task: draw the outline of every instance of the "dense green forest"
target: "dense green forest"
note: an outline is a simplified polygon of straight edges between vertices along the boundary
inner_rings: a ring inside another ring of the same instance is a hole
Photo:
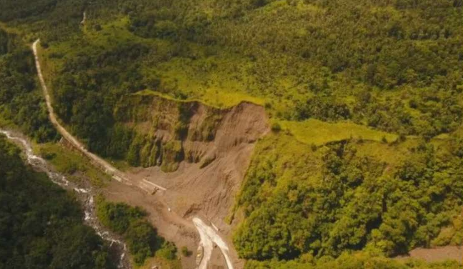
[[[246,218],[235,235],[234,241],[240,255],[248,259],[263,260],[277,258],[285,260],[297,258],[307,253],[316,257],[330,256],[336,257],[347,251],[366,250],[388,256],[403,254],[418,246],[461,245],[463,237],[462,221],[463,173],[463,144],[461,139],[448,144],[437,141],[427,143],[423,140],[412,140],[388,144],[355,140],[342,141],[318,148],[292,141],[287,135],[273,135],[259,143],[236,205],[243,209]]]
[[[147,214],[144,210],[138,207],[132,207],[123,203],[115,203],[109,202],[100,196],[97,201],[97,215],[102,224],[114,232],[123,236],[136,265],[143,265],[144,261],[155,254],[160,257],[170,260],[176,260],[177,247],[171,242],[167,241],[158,235],[156,231],[152,226],[145,218]]]
[[[20,156],[20,149],[7,142],[2,134],[0,140],[0,269],[23,268],[115,268],[109,258],[108,247],[91,227],[83,225],[83,213],[76,198],[51,182],[45,174],[34,172],[30,167],[25,166]]]
[[[109,149],[113,143],[128,143],[108,140],[119,133],[113,113],[122,97],[146,88],[181,99],[197,98],[213,105],[227,106],[239,101],[249,99],[265,105],[268,111],[275,119],[301,121],[312,118],[328,121],[347,120],[398,134],[431,137],[456,130],[462,119],[463,40],[461,0],[417,1],[398,0],[383,2],[369,0],[355,1],[350,0],[334,1],[311,0],[277,1],[266,0],[234,1],[110,1],[15,1],[1,0],[0,20],[28,32],[27,36],[40,36],[49,62],[48,66],[55,76],[51,77],[57,111],[63,121],[73,127],[76,134],[87,140],[89,147],[102,155],[120,158]],[[88,14],[85,24],[81,24],[83,10]]]
[[[0,21],[13,28],[26,42],[41,37],[41,55],[47,80],[51,86],[55,108],[61,120],[95,152],[103,156],[128,161],[134,166],[142,163],[134,157],[144,146],[135,130],[121,123],[116,111],[134,94],[145,89],[178,100],[199,100],[213,107],[228,107],[243,101],[250,101],[264,106],[272,121],[273,133],[258,142],[235,205],[233,214],[244,217],[233,238],[239,256],[249,260],[248,268],[354,268],[375,264],[379,268],[404,268],[415,266],[392,262],[383,257],[403,254],[414,248],[462,244],[463,232],[462,200],[463,40],[463,0],[340,0],[336,1],[318,0],[176,0],[82,0],[0,0]],[[53,139],[56,135],[50,130],[44,109],[30,75],[34,70],[32,58],[24,46],[12,49],[19,38],[5,31],[0,32],[0,81],[2,114],[26,129],[39,140]],[[358,131],[349,139],[324,139],[324,143],[313,142],[304,132],[314,119],[333,123],[341,133],[346,132],[340,123],[351,124],[386,132],[382,139],[362,139],[366,131]],[[106,223],[115,231],[129,236],[128,230],[142,212],[119,205],[107,205],[105,211],[123,212],[121,221]],[[157,248],[144,243],[135,251],[140,263]],[[438,265],[418,264],[418,268],[459,267],[450,263]],[[146,226],[139,231],[155,237],[155,232]],[[358,259],[345,258],[361,250]],[[19,89],[14,91],[2,85],[13,85]],[[15,106],[8,100],[18,100]],[[84,10],[87,19],[82,23]]]
[[[35,80],[36,75],[35,65],[31,50],[24,45],[19,36],[15,34],[4,31],[0,26],[0,117],[4,120],[9,121],[20,127],[28,135],[40,142],[56,139],[57,133],[49,121],[42,94]]]
[[[245,268],[248,269],[323,269],[327,268],[338,269],[378,268],[385,269],[408,269],[412,268],[421,269],[459,269],[463,267],[456,261],[452,261],[429,263],[419,260],[399,261],[360,252],[358,253],[351,253],[343,255],[336,259],[325,257],[323,259],[315,260],[312,256],[308,255],[302,257],[296,261],[287,261],[283,262],[273,261],[267,261],[263,262],[257,261],[251,261],[246,264]]]

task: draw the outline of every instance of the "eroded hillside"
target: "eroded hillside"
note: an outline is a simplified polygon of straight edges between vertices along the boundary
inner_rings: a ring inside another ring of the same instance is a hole
[[[182,161],[189,163],[199,163],[200,167],[205,167],[216,159],[222,157],[235,148],[245,144],[249,144],[254,142],[269,130],[268,120],[263,107],[251,103],[243,102],[231,108],[223,109],[208,106],[196,101],[178,101],[164,98],[152,93],[142,92],[122,99],[118,104],[115,112],[115,119],[120,127],[122,135],[128,138],[128,149],[120,152],[127,152],[126,158],[131,165],[147,167],[154,166],[160,166],[164,172],[175,172]],[[119,137],[114,137],[116,142]]]
[[[355,0],[326,1],[322,0],[178,1],[114,0],[77,1],[69,0],[0,0],[0,19],[27,42],[41,37],[40,56],[55,110],[60,121],[94,153],[124,168],[134,182],[148,181],[164,187],[169,191],[147,195],[123,188],[105,190],[108,196],[127,200],[150,208],[151,218],[172,241],[187,236],[191,247],[198,239],[193,229],[181,230],[185,220],[195,215],[212,221],[234,246],[248,268],[360,268],[370,266],[392,268],[462,268],[456,261],[431,265],[424,262],[392,261],[390,257],[406,254],[415,248],[462,245],[462,127],[463,112],[462,1]],[[44,113],[31,80],[34,69],[26,60],[27,52],[20,52],[24,65],[14,65],[15,57],[1,55],[10,49],[0,33],[0,78],[7,85],[19,85],[17,92],[0,85],[2,117],[26,128],[37,140],[55,138],[48,122],[41,117],[32,121],[26,115]],[[32,111],[24,100],[36,105]],[[184,257],[191,265],[193,259]]]

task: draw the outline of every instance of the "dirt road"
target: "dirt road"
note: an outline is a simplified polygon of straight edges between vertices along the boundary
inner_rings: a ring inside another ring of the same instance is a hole
[[[34,54],[36,67],[39,79],[45,98],[50,120],[64,138],[93,162],[97,166],[103,170],[114,179],[126,185],[135,186],[146,192],[150,193],[154,190],[168,191],[166,188],[144,180],[138,182],[134,182],[128,178],[125,174],[114,167],[103,159],[88,151],[81,142],[66,130],[60,123],[54,111],[49,91],[44,79],[39,59],[37,47],[40,41],[39,39],[33,43],[32,48]],[[228,269],[234,269],[230,258],[228,254],[229,249],[226,243],[214,229],[206,224],[199,217],[194,217],[193,221],[198,232],[200,234],[201,240],[200,244],[204,246],[212,247],[214,243],[219,247],[224,256]],[[201,268],[206,268],[211,255],[209,253],[208,256],[205,255],[200,265]],[[176,215],[167,205],[161,201],[161,204],[166,206],[170,216],[165,216],[168,220],[172,220],[172,215]],[[174,226],[186,221],[179,216],[175,216],[179,221]],[[152,186],[154,189],[147,189],[147,184]],[[163,214],[165,215],[168,213],[164,212]]]
[[[227,265],[229,269],[233,269],[233,265],[228,252],[229,250],[227,245],[224,240],[220,237],[214,229],[206,224],[199,218],[195,217],[193,221],[196,227],[199,232],[201,240],[200,244],[201,244],[204,250],[203,255],[203,259],[199,265],[199,269],[206,269],[209,261],[212,255],[213,247],[213,243],[219,247],[225,259]]]
[[[40,41],[39,39],[33,43],[32,47],[35,59],[36,68],[40,82],[45,98],[50,120],[57,129],[60,134],[75,147],[79,150],[86,156],[94,162],[99,166],[114,179],[120,181],[124,181],[129,184],[130,183],[123,173],[119,171],[107,162],[101,158],[90,152],[73,136],[62,126],[58,120],[53,108],[49,91],[44,79],[43,76],[40,64],[37,50],[37,46]]]

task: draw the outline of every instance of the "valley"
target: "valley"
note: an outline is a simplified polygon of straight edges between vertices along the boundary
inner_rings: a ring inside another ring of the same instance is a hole
[[[101,158],[87,151],[85,147],[60,124],[54,112],[53,107],[47,85],[43,76],[37,49],[39,39],[33,43],[32,48],[34,53],[36,66],[41,86],[44,93],[49,114],[51,121],[58,131],[69,144],[73,148],[80,152],[89,159],[90,162],[97,166],[112,177],[116,181],[123,184],[113,188],[116,189],[124,188],[123,195],[114,191],[111,187],[104,191],[108,193],[106,197],[112,197],[114,201],[122,201],[132,205],[137,205],[149,210],[152,215],[152,221],[159,230],[160,234],[168,239],[173,241],[179,245],[188,245],[194,249],[194,245],[205,249],[199,268],[206,268],[211,258],[213,245],[219,246],[227,264],[228,268],[234,269],[233,264],[228,254],[228,246],[221,238],[217,229],[213,229],[196,216],[192,215],[189,216],[192,220],[185,219],[186,213],[181,218],[176,212],[176,206],[173,211],[171,207],[165,202],[166,193],[170,193],[176,190],[175,186],[169,186],[169,190],[144,179],[133,180],[134,177],[128,175],[120,171]],[[172,194],[170,200],[179,200],[183,199],[188,200],[185,204],[191,208],[195,205],[192,196],[186,197],[181,197],[177,194]],[[201,241],[197,243],[197,237],[192,230],[193,224],[201,236]],[[127,188],[138,188],[134,194],[128,196]],[[186,263],[186,267],[195,267],[190,258]],[[148,194],[148,196],[140,194],[140,189]],[[224,217],[224,213],[217,218],[221,221]],[[204,193],[196,199],[202,199]],[[184,178],[181,185],[186,185]],[[188,192],[192,191],[190,186]],[[228,196],[228,201],[232,198]],[[191,243],[196,240],[196,244]],[[215,253],[217,256],[221,253]],[[158,191],[159,195],[155,195]],[[204,216],[208,216],[207,212]],[[156,210],[150,210],[152,208]]]
[[[47,253],[40,246],[42,237],[31,241],[39,247],[25,245],[28,252],[14,261],[3,255],[24,243],[13,237],[4,245],[0,237],[0,269],[15,261],[29,264],[33,254],[43,258],[39,264],[72,263],[63,259],[65,251],[86,251],[99,248],[88,260],[77,254],[76,261],[100,269],[112,267],[107,250],[116,246],[124,262],[114,265],[125,268],[276,269],[372,268],[423,269],[462,269],[463,211],[463,60],[462,1],[356,0],[233,0],[229,1],[99,0],[0,0],[0,128],[3,159],[18,160],[12,148],[3,142],[3,135],[25,149],[24,161],[66,189],[67,200],[75,196],[83,211],[82,222],[95,229],[85,230],[91,240]],[[6,207],[0,211],[0,234],[9,227],[2,224],[1,214],[11,215]],[[49,233],[45,219],[32,221]],[[41,186],[40,175],[37,184],[24,189],[32,193]],[[79,226],[78,212],[68,217]],[[1,179],[8,183],[9,170],[4,170]],[[92,231],[108,240],[92,239]],[[16,170],[5,161],[4,169]],[[53,214],[44,216],[53,224]],[[50,199],[38,199],[46,205]],[[32,234],[41,230],[27,229]]]

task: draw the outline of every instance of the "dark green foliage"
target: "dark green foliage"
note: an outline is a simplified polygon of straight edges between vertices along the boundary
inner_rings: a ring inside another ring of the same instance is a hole
[[[126,159],[127,156],[132,143],[133,143],[133,139],[134,135],[133,131],[119,124],[115,124],[111,130],[109,136],[110,140],[106,143],[108,144],[106,151],[107,155],[113,158],[118,159]]]
[[[12,24],[27,24],[32,28],[32,32],[36,33],[40,32],[40,36],[44,45],[50,42],[62,40],[68,37],[79,29],[79,23],[82,18],[82,12],[84,8],[85,1],[77,0],[36,0],[32,1],[24,0],[15,1],[7,0],[0,0],[0,21]]]
[[[304,120],[310,118],[316,118],[324,120],[345,120],[351,118],[351,113],[349,107],[332,97],[327,98],[323,97],[317,97],[309,99],[304,103],[298,104],[296,108],[296,116],[295,116],[297,120]]]
[[[273,124],[272,122],[271,129],[272,131],[277,133],[281,131],[281,127],[279,123],[278,122],[274,122]]]
[[[11,49],[10,47],[12,42],[13,35],[9,35],[7,32],[0,28],[0,56],[1,56],[8,53]]]
[[[159,248],[159,244],[162,239],[157,236],[156,232],[153,228],[148,222],[141,220],[131,222],[129,227],[126,232],[125,238],[129,248],[130,253],[132,253],[134,260],[136,264],[143,264],[144,260],[149,257],[153,255],[153,251]]]
[[[26,48],[16,36],[12,34],[8,34],[0,29],[0,48],[2,43],[7,44],[5,52],[6,54],[0,57],[0,112],[6,120],[10,120],[15,124],[21,127],[24,132],[32,137],[39,142],[53,140],[57,138],[57,133],[49,121],[47,112],[40,88],[35,80],[36,74],[34,59],[30,50]]]
[[[102,224],[106,226],[116,233],[121,234],[125,233],[129,227],[131,223],[142,218],[147,215],[145,211],[138,207],[131,207],[125,204],[121,203],[109,203],[105,201],[101,196],[98,200],[97,214]]]
[[[152,256],[156,253],[160,253],[162,257],[169,259],[171,257],[175,258],[176,248],[174,244],[165,241],[162,237],[158,236],[156,230],[145,219],[147,213],[138,207],[132,207],[123,203],[117,203],[107,202],[101,195],[97,200],[97,215],[101,223],[116,233],[123,236],[135,263],[138,265],[142,265],[147,258]]]
[[[141,12],[139,13],[131,13],[130,18],[129,30],[142,37],[149,38],[168,38],[175,39],[178,34],[178,27],[176,23],[168,19],[165,19],[163,15],[158,13],[159,14],[151,13]]]
[[[35,173],[23,164],[17,148],[7,143],[3,135],[0,139],[0,268],[113,268],[109,259],[108,249],[99,236],[89,227],[82,224],[82,212],[76,199],[55,185],[43,174]]]
[[[127,43],[118,46],[110,50],[103,50],[99,48],[90,48],[84,53],[80,54],[71,61],[66,62],[61,75],[53,85],[56,110],[58,114],[65,122],[70,123],[77,135],[86,140],[90,149],[102,155],[117,158],[124,158],[131,135],[130,130],[125,129],[121,126],[115,125],[112,112],[116,101],[124,95],[142,89],[141,79],[135,65],[127,67],[127,62],[133,61],[146,54],[147,48],[139,44]],[[116,73],[125,75],[111,75]]]

